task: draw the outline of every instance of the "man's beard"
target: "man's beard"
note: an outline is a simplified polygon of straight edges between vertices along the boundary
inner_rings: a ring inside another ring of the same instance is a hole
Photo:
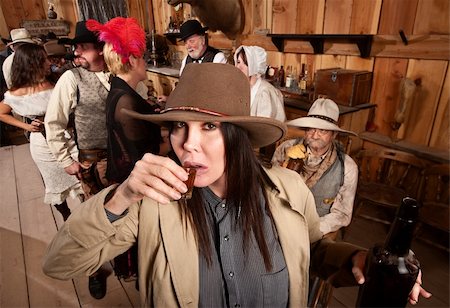
[[[316,150],[319,149],[323,149],[323,148],[328,146],[328,144],[324,141],[320,139],[305,138],[305,145],[306,145],[312,149]]]
[[[89,61],[88,63],[85,59],[81,58],[77,58],[79,59],[83,59],[77,63],[79,64],[78,67],[81,67],[85,69],[89,70],[90,66]]]
[[[198,48],[200,49],[196,49],[190,52],[188,52],[189,56],[193,59],[199,59],[202,55],[202,53],[203,47]]]

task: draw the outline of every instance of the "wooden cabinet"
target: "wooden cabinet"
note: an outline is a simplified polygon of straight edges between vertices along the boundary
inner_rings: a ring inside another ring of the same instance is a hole
[[[179,78],[165,75],[153,72],[151,72],[147,71],[148,83],[149,88],[153,88],[153,94],[156,98],[159,95],[164,95],[168,96],[175,87],[178,82]]]

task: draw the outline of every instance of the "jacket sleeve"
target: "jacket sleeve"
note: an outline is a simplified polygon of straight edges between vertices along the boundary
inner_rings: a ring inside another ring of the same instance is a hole
[[[77,276],[84,275],[88,276],[94,273],[101,265],[127,250],[136,242],[138,223],[139,203],[131,206],[126,216],[112,223],[109,222],[103,205],[106,195],[115,186],[110,186],[81,205],[69,218],[53,239],[46,251],[43,262],[43,270],[45,274],[57,279],[69,279]]]
[[[75,108],[77,103],[77,87],[75,77],[72,71],[68,70],[60,78],[54,88],[48,104],[45,118],[46,140],[51,151],[55,156],[58,162],[60,162],[63,168],[70,166],[74,162],[70,152],[69,141],[66,137],[65,133],[69,121],[69,117]]]

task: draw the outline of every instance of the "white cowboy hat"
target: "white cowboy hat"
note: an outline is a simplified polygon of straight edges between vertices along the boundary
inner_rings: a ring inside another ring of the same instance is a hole
[[[341,133],[350,134],[357,136],[356,133],[339,128],[338,124],[339,114],[339,109],[336,103],[329,99],[319,98],[314,102],[310,108],[306,117],[297,118],[286,123],[289,126],[294,126],[304,128],[315,128],[327,130],[336,131]]]
[[[18,28],[10,31],[11,41],[6,45],[9,46],[19,42],[28,43],[32,43],[36,44],[37,42],[31,38],[31,36],[28,31],[24,28]]]

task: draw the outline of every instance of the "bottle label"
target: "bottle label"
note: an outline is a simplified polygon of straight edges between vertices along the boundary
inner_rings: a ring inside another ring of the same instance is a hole
[[[289,76],[286,78],[286,80],[285,87],[290,88],[291,86],[291,85],[293,78]]]
[[[299,86],[301,90],[306,90],[306,84],[307,86],[306,80],[300,80]]]

